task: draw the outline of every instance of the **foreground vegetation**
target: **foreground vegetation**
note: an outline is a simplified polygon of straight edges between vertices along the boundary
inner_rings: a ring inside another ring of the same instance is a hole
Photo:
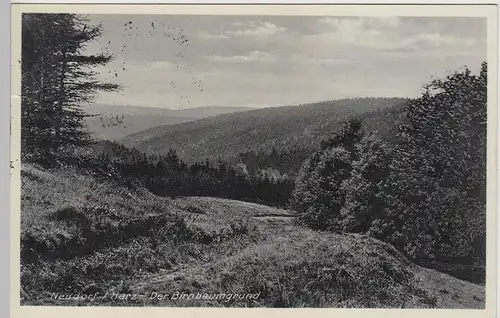
[[[90,305],[227,306],[274,307],[403,307],[484,308],[484,288],[413,264],[391,246],[364,235],[325,234],[294,225],[294,212],[238,201],[204,197],[189,197],[173,199],[158,197],[141,188],[131,190],[113,183],[103,183],[92,176],[79,173],[73,168],[48,170],[26,164],[22,170],[22,249],[21,280],[23,305]],[[183,293],[260,293],[256,300],[235,300],[217,299],[209,300],[149,299],[153,292],[164,294]],[[94,301],[54,299],[53,294],[103,294],[107,293],[144,295],[126,299],[97,297]]]

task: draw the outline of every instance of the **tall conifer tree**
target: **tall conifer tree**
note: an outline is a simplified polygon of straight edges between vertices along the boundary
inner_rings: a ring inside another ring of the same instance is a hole
[[[118,85],[97,81],[97,74],[92,68],[109,63],[114,56],[105,53],[86,55],[85,49],[88,43],[99,38],[102,32],[101,25],[91,25],[85,17],[74,14],[40,14],[24,14],[22,18],[22,118],[22,147],[23,157],[42,158],[46,159],[53,158],[61,148],[73,146],[82,146],[91,143],[91,138],[85,128],[84,119],[87,115],[82,109],[83,104],[91,102],[97,91],[113,91],[120,89]]]

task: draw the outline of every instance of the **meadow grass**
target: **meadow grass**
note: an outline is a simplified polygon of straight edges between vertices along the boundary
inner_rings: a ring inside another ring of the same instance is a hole
[[[21,257],[21,295],[23,304],[31,305],[120,306],[215,306],[242,307],[341,307],[484,308],[484,288],[431,270],[424,269],[411,263],[390,245],[363,235],[341,235],[314,231],[295,224],[290,216],[293,212],[250,203],[216,198],[192,197],[172,199],[155,196],[144,189],[131,190],[110,182],[99,181],[72,168],[46,170],[32,166],[22,166]],[[260,294],[257,299],[221,299],[205,300],[149,299],[153,292],[166,294],[179,293],[221,293]],[[144,295],[134,300],[102,298],[94,301],[58,300],[52,298],[53,293],[115,293]],[[261,218],[268,215],[284,217]]]

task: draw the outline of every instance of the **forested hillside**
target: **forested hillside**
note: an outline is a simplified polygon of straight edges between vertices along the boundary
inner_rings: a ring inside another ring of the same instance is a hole
[[[269,160],[264,157],[274,152],[282,154],[280,161],[289,163],[284,171],[295,170],[308,153],[318,147],[324,138],[334,133],[342,122],[350,117],[370,113],[365,119],[367,123],[367,129],[385,132],[392,127],[393,118],[404,105],[407,100],[396,98],[357,98],[295,106],[276,107],[229,114],[176,125],[156,127],[124,138],[121,142],[128,147],[134,147],[145,152],[157,154],[165,154],[171,149],[175,149],[181,159],[191,162],[207,159],[213,161],[220,159],[232,162],[242,162],[253,167],[259,160]]]
[[[201,107],[185,109],[169,109],[165,107],[143,107],[123,105],[113,105],[93,104],[84,107],[85,112],[91,116],[85,118],[85,123],[90,133],[97,139],[110,140],[119,140],[124,136],[146,130],[153,127],[177,124],[217,115],[234,112],[250,110],[253,108],[243,107]]]
[[[319,136],[313,140],[314,144],[310,145],[298,145],[293,147],[283,146],[279,148],[275,147],[267,148],[261,148],[245,151],[236,156],[229,157],[227,161],[235,163],[240,162],[246,165],[250,171],[258,169],[266,169],[271,168],[294,177],[303,163],[311,154],[318,149],[325,140],[339,132],[342,126],[340,123],[328,131],[324,131],[324,137]],[[397,143],[399,139],[397,134],[399,126],[405,122],[406,116],[406,103],[403,102],[391,107],[379,110],[372,111],[351,117],[359,120],[362,125],[360,130],[364,133],[374,133],[383,138],[390,143]]]

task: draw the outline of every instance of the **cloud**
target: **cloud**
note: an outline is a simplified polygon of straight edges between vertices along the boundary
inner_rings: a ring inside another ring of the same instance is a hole
[[[225,34],[219,34],[203,33],[199,33],[196,35],[200,38],[209,40],[226,39],[230,39],[231,37]]]
[[[441,56],[443,50],[451,54],[466,54],[478,43],[477,39],[434,32],[422,28],[417,31],[408,32],[400,18],[395,17],[343,18],[324,17],[317,20],[318,32],[314,34],[304,36],[302,45],[312,50],[317,50],[324,55],[330,55],[339,50],[344,50],[348,47],[352,50],[363,49],[374,51],[388,52],[392,50],[396,51],[400,54],[418,54],[425,50],[427,55],[437,50]]]
[[[310,60],[313,62],[320,64],[331,64],[335,65],[342,64],[349,64],[354,63],[354,61],[349,59],[328,58],[327,58],[315,58]]]
[[[306,41],[317,42],[323,41],[332,46],[347,46],[380,49],[386,49],[393,46],[396,42],[402,40],[393,38],[394,30],[385,30],[386,28],[393,29],[398,24],[397,19],[393,20],[377,18],[342,18],[324,17],[318,19],[318,33],[305,37]]]
[[[173,63],[166,61],[154,61],[152,62],[148,62],[145,64],[149,67],[154,68],[171,68],[175,65]]]
[[[284,32],[288,29],[278,26],[272,23],[264,21],[250,21],[245,23],[232,23],[232,25],[240,28],[236,30],[229,30],[225,33],[234,36],[273,36],[279,33]]]
[[[221,33],[213,33],[207,32],[195,33],[195,32],[188,34],[204,40],[226,40],[237,37],[265,37],[274,36],[287,31],[287,29],[272,23],[264,21],[260,21],[252,20],[254,21],[242,22],[235,22],[228,24],[228,28]]]
[[[131,38],[123,34],[123,24],[139,18],[103,15],[97,18],[104,21],[103,39],[88,47],[98,53],[111,41],[109,50],[116,53],[118,59],[98,70],[100,80],[115,82],[124,86],[123,92],[115,93],[99,93],[96,102],[164,107],[187,107],[213,105],[258,105],[262,106],[305,103],[312,101],[350,96],[415,96],[432,76],[440,76],[463,65],[473,67],[486,58],[486,25],[482,20],[465,18],[351,17],[331,17],[211,16],[188,17],[179,15],[159,17],[163,21],[156,24],[157,31],[162,24],[183,29],[182,34],[189,38],[189,46],[181,47],[160,33],[148,34],[149,20],[145,20],[143,32]]]
[[[442,35],[438,33],[421,33],[407,39],[404,39],[401,43],[401,47],[441,47],[445,46],[452,47],[468,47],[476,45],[476,40],[468,38],[458,37]]]
[[[356,28],[362,28],[376,30],[390,28],[398,28],[401,24],[401,19],[398,17],[369,17],[349,18],[341,17],[343,18],[323,17],[318,19],[318,24],[321,26],[328,26],[337,28],[340,27],[344,27],[347,25],[356,26]]]
[[[247,55],[225,56],[218,55],[214,55],[208,56],[208,59],[213,62],[231,63],[238,62],[244,63],[249,62],[272,62],[274,59],[272,55],[267,52],[257,51],[253,51]]]
[[[395,28],[400,26],[401,24],[401,18],[397,17],[379,17],[375,18],[370,18],[371,23],[380,24],[386,27],[390,27]]]

